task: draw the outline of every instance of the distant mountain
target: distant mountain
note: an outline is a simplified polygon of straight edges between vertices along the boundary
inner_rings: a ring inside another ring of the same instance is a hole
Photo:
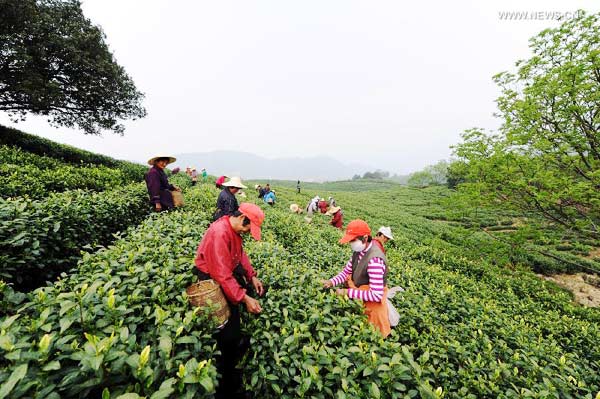
[[[197,169],[206,168],[209,174],[216,175],[240,176],[244,179],[270,179],[312,181],[316,182],[349,179],[355,174],[361,174],[370,169],[369,166],[357,164],[345,164],[332,158],[324,156],[301,158],[297,157],[270,159],[244,152],[230,151],[212,151],[214,152],[176,154],[177,162],[169,167],[172,168],[178,166],[184,170],[188,166],[196,167]]]

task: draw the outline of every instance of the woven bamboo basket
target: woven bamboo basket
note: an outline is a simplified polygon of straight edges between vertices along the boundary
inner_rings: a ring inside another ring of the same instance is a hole
[[[220,326],[224,324],[230,317],[230,309],[226,299],[221,289],[220,285],[213,280],[210,279],[197,282],[189,286],[186,290],[187,295],[190,302],[193,306],[202,307],[211,306],[213,309],[212,314],[216,319]]]
[[[180,191],[174,190],[172,192],[171,190],[173,201],[173,203],[175,207],[180,207],[184,206],[184,202],[183,195]]]

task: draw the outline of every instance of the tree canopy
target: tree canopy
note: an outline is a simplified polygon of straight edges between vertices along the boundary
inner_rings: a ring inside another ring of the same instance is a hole
[[[99,27],[95,26],[83,15],[80,2],[76,0],[0,0],[0,111],[6,111],[15,121],[24,120],[28,113],[47,116],[50,123],[57,126],[78,127],[88,134],[98,134],[103,130],[111,130],[122,135],[125,127],[119,122],[126,119],[137,119],[145,116],[146,112],[141,103],[143,96],[123,68],[117,64],[105,41],[105,35]]]
[[[497,101],[502,125],[498,132],[486,133],[479,129],[471,129],[463,134],[463,142],[455,147],[455,154],[468,165],[467,185],[478,194],[528,212],[535,212],[554,223],[583,234],[598,235],[600,215],[600,16],[579,13],[577,18],[564,22],[557,28],[545,30],[529,41],[533,55],[530,59],[517,62],[517,72],[503,72],[494,77],[503,92]]]
[[[432,185],[442,185],[446,184],[448,168],[449,166],[448,162],[444,160],[439,160],[436,164],[427,166],[423,170],[411,173],[406,184],[416,187],[424,187]]]

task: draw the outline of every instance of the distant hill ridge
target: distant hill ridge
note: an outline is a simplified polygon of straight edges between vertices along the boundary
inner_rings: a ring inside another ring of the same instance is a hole
[[[356,174],[361,174],[365,171],[373,168],[368,166],[354,163],[346,164],[328,156],[278,158],[270,159],[250,153],[237,151],[215,151],[211,152],[176,154],[177,162],[169,167],[180,166],[183,170],[188,166],[207,169],[208,173],[216,175],[238,175],[245,179],[270,179],[312,181],[318,182],[349,179]]]

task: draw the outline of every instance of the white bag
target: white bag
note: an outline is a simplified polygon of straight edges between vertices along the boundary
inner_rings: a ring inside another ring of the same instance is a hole
[[[396,293],[406,291],[401,287],[394,287],[388,290],[387,299],[388,314],[390,325],[391,327],[395,327],[399,324],[400,316],[398,312],[389,299],[394,298]]]

